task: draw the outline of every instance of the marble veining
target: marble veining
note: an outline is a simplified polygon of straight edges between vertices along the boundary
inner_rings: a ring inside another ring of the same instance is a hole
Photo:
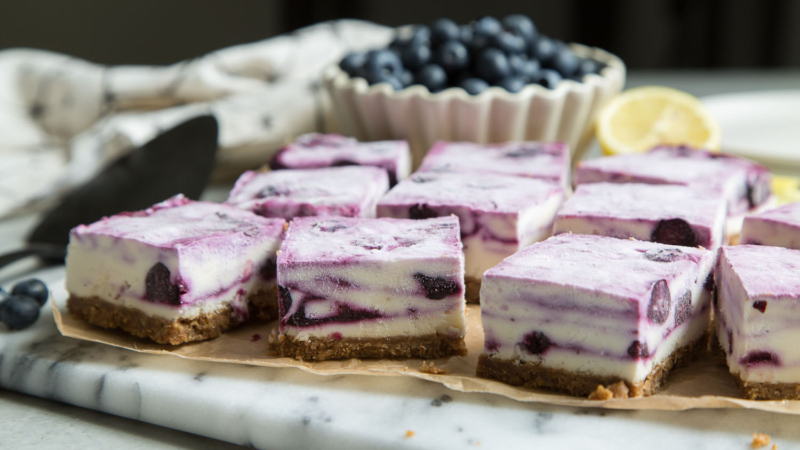
[[[769,433],[781,450],[800,447],[800,417],[745,410],[700,410],[680,412],[622,411],[571,408],[516,402],[497,395],[459,393],[434,383],[404,377],[316,376],[296,370],[201,362],[141,353],[59,336],[50,313],[47,309],[33,328],[15,334],[0,328],[0,387],[103,412],[256,448],[305,449],[311,448],[340,449],[412,448],[416,449],[509,448],[639,448],[646,437],[648,449],[702,448],[748,448],[753,431]],[[38,274],[56,291],[55,296],[63,295],[63,268]],[[0,443],[0,448],[15,448],[13,439]],[[31,434],[38,431],[31,423]]]

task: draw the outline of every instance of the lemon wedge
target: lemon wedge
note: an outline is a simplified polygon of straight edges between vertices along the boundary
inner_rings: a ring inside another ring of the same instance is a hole
[[[796,202],[800,201],[800,179],[794,177],[774,175],[772,177],[772,191],[777,197],[779,205]]]
[[[659,144],[686,144],[694,147],[717,151],[720,147],[721,135],[719,125],[696,97],[681,91],[670,88],[657,86],[645,86],[625,91],[607,104],[599,113],[596,124],[597,138],[606,155],[646,151]]]

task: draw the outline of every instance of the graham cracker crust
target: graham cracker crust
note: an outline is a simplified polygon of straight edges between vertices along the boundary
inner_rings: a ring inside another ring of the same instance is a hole
[[[437,334],[415,337],[408,337],[404,336],[381,338],[346,338],[339,340],[313,337],[304,341],[296,340],[282,333],[278,338],[278,346],[282,356],[307,361],[316,361],[338,359],[361,358],[414,358],[433,359],[451,356],[463,356],[467,354],[467,349],[463,338],[451,338]]]
[[[478,279],[473,277],[465,276],[465,299],[467,303],[471,303],[478,304],[480,300],[481,279]]]
[[[738,374],[733,374],[743,391],[745,397],[751,400],[800,400],[800,383],[778,383],[756,382],[750,382],[742,380]]]
[[[70,296],[67,303],[67,308],[70,314],[90,324],[106,328],[116,328],[138,337],[151,339],[157,343],[175,345],[193,341],[210,339],[220,336],[223,332],[238,327],[240,323],[229,304],[215,313],[205,313],[189,318],[167,319],[149,315],[137,309],[112,304],[98,297],[82,297]],[[276,287],[256,292],[248,297],[248,308],[251,318],[259,320],[271,320],[277,317],[277,298]]]
[[[650,396],[656,393],[660,387],[665,381],[672,369],[687,364],[695,354],[708,348],[708,333],[693,342],[678,349],[653,369],[643,382],[632,383],[615,376],[602,376],[585,373],[577,373],[559,369],[541,367],[541,363],[525,362],[521,363],[516,360],[502,360],[483,354],[479,358],[476,372],[479,377],[494,379],[511,385],[529,388],[547,388],[567,393],[574,396],[586,397],[596,390],[598,386],[609,386],[621,381],[627,386],[630,397]]]

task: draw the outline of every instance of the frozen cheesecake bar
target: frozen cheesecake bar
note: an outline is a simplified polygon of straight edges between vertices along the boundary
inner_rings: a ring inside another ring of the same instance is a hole
[[[671,245],[694,247],[701,246],[707,249],[715,249],[723,243],[726,212],[726,202],[720,193],[676,185],[661,186],[633,183],[592,183],[578,186],[574,194],[559,211],[554,224],[553,235],[567,233],[608,236],[619,238],[631,238]]]
[[[646,396],[655,393],[673,367],[688,360],[697,350],[706,349],[712,298],[714,253],[708,250],[589,235],[560,235],[527,247],[486,272],[481,292],[481,314],[485,337],[485,346],[477,367],[477,375],[511,384],[535,388],[548,388],[586,397],[600,385],[605,386],[624,382],[631,396]]]
[[[664,184],[691,186],[706,190],[720,191],[727,201],[727,217],[726,231],[728,236],[738,235],[741,229],[745,213],[758,211],[771,206],[775,202],[771,190],[771,175],[765,167],[746,159],[725,154],[696,150],[685,146],[675,147],[661,146],[646,153],[623,155],[586,160],[579,163],[575,173],[575,185],[598,182]]]
[[[392,141],[360,142],[353,138],[334,134],[311,133],[300,136],[293,142],[287,145],[274,155],[270,162],[270,166],[273,170],[286,169],[306,169],[358,165],[379,167],[387,171],[391,187],[408,177],[411,170],[411,156],[408,143],[402,140]]]
[[[721,248],[719,253],[716,274],[718,296],[714,313],[718,339],[727,356],[728,369],[738,380],[746,396],[751,399],[800,399],[800,328],[797,324],[800,320],[800,271],[800,251],[778,247],[743,245]]]
[[[377,203],[380,197],[388,191],[388,176],[384,170],[374,167],[355,166],[318,169],[296,170],[284,170],[263,172],[247,171],[240,176],[229,195],[227,203],[263,216],[290,219],[295,217],[310,216],[375,217]]]
[[[298,218],[291,223],[278,258],[279,308],[280,320],[278,342],[283,356],[307,360],[400,357],[435,358],[465,354],[465,310],[463,276],[464,271],[458,221],[454,216],[420,221],[388,219],[333,218]]]
[[[267,219],[227,205],[191,201],[182,196],[177,196],[143,211],[119,214],[88,225],[81,225],[71,230],[66,261],[66,286],[70,296],[67,304],[69,312],[91,324],[107,328],[117,328],[139,337],[146,337],[163,344],[177,344],[216,337],[225,331],[251,319],[270,320],[277,317],[276,268],[276,252],[283,238],[285,221],[281,219]]]
[[[740,243],[745,244],[774,246],[795,249],[800,249],[800,202],[790,204],[745,217],[742,229]]]
[[[556,212],[564,200],[564,186],[553,182],[536,179],[494,174],[460,174],[427,172],[414,174],[408,179],[400,183],[381,199],[378,205],[378,217],[421,219],[454,215],[460,219],[461,235],[466,261],[466,297],[468,302],[477,303],[479,299],[480,283],[484,272],[521,248],[550,236]]]
[[[570,161],[570,152],[567,144],[559,142],[510,142],[498,144],[478,144],[467,142],[454,142],[438,141],[430,150],[423,160],[418,172],[486,173],[493,173],[551,180],[565,187],[569,187]]]

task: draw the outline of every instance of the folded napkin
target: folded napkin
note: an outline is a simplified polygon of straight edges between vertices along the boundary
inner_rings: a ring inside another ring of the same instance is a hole
[[[385,46],[391,38],[392,30],[369,22],[342,20],[319,24],[285,35],[254,43],[235,46],[169,66],[103,66],[65,55],[33,49],[11,49],[0,52],[0,218],[52,203],[62,194],[88,180],[113,161],[173,126],[195,116],[210,113],[216,116],[220,126],[217,176],[237,176],[242,170],[264,164],[276,149],[299,134],[315,131],[335,131],[336,125],[330,102],[321,85],[320,74],[325,67],[336,62],[348,51]]]

